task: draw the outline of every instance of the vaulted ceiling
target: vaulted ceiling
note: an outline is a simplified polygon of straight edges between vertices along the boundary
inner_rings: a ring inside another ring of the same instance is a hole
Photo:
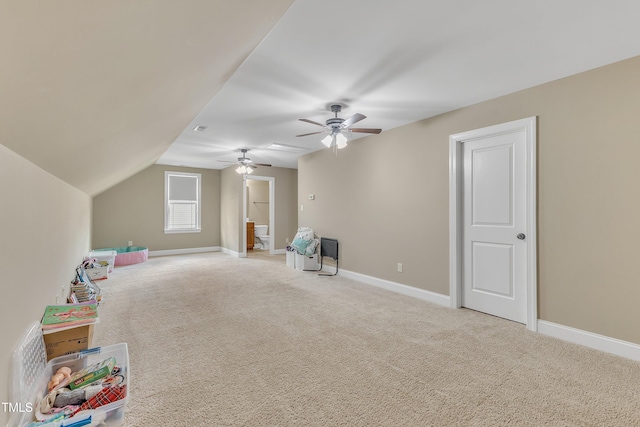
[[[296,168],[298,155],[324,148],[318,135],[298,138],[294,136],[323,129],[297,119],[304,118],[323,123],[330,116],[329,104],[343,103],[342,118],[358,112],[368,116],[357,127],[392,128],[640,54],[639,2],[595,0],[479,1],[406,0],[388,1],[354,0],[245,0],[233,2],[224,0],[86,1],[49,2],[25,0],[0,4],[0,143],[92,196],[154,163],[220,169],[229,165],[218,160],[234,160],[245,147],[254,161]],[[192,130],[198,125],[206,127],[202,132]]]
[[[3,1],[0,5],[0,143],[65,181],[92,196],[154,163],[170,146],[188,124],[223,86],[281,17],[294,0],[182,0],[110,0],[106,1],[84,0],[46,1]]]

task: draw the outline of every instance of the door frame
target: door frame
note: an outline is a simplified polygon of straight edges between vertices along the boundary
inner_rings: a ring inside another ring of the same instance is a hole
[[[269,181],[269,231],[271,234],[271,244],[268,252],[273,256],[275,253],[275,177],[265,176],[247,176],[246,173],[243,177],[242,196],[242,239],[240,257],[247,257],[247,234],[246,229],[247,207],[247,180],[265,181]]]
[[[504,134],[524,130],[526,135],[526,213],[527,217],[526,232],[527,237],[526,242],[528,253],[527,258],[526,311],[526,328],[532,331],[537,331],[538,312],[537,305],[537,226],[536,152],[537,130],[537,116],[451,135],[449,139],[449,206],[450,290],[450,307],[455,308],[462,308],[463,252],[463,194],[464,176],[462,144],[466,142],[492,135]]]

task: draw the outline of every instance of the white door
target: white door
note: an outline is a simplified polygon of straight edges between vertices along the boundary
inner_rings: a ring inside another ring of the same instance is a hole
[[[469,308],[522,323],[528,323],[529,299],[535,291],[535,283],[528,282],[534,275],[529,274],[529,269],[536,267],[529,262],[536,259],[528,253],[534,246],[528,241],[536,238],[527,234],[534,231],[528,204],[533,198],[528,196],[530,180],[528,165],[529,157],[533,152],[530,148],[531,129],[510,123],[465,133],[464,138],[456,140],[460,147],[460,195],[459,229],[461,233],[460,264],[460,305]]]

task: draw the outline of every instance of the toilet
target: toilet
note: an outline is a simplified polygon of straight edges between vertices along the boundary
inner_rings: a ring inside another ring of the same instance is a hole
[[[262,245],[262,249],[266,249],[266,250],[270,249],[270,236],[267,235],[268,227],[268,225],[255,225],[255,237],[259,239]]]

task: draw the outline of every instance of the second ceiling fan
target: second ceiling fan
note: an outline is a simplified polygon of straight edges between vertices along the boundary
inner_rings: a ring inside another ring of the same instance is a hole
[[[259,163],[254,163],[250,158],[246,157],[246,153],[250,150],[248,149],[240,149],[241,154],[242,152],[242,157],[238,157],[236,161],[232,161],[218,160],[219,162],[228,163],[234,163],[238,165],[238,168],[235,169],[238,174],[252,174],[253,170],[257,168],[257,166],[262,166],[271,167],[271,164]]]
[[[346,119],[339,118],[338,114],[342,109],[342,105],[338,104],[333,104],[330,108],[333,113],[335,113],[335,117],[328,119],[325,125],[308,119],[298,119],[301,121],[324,127],[325,131],[312,132],[295,136],[300,137],[324,133],[328,134],[321,142],[329,148],[333,148],[341,149],[347,146],[347,137],[342,133],[347,132],[379,134],[382,129],[368,128],[351,128],[352,125],[366,118],[364,114],[356,113]]]

